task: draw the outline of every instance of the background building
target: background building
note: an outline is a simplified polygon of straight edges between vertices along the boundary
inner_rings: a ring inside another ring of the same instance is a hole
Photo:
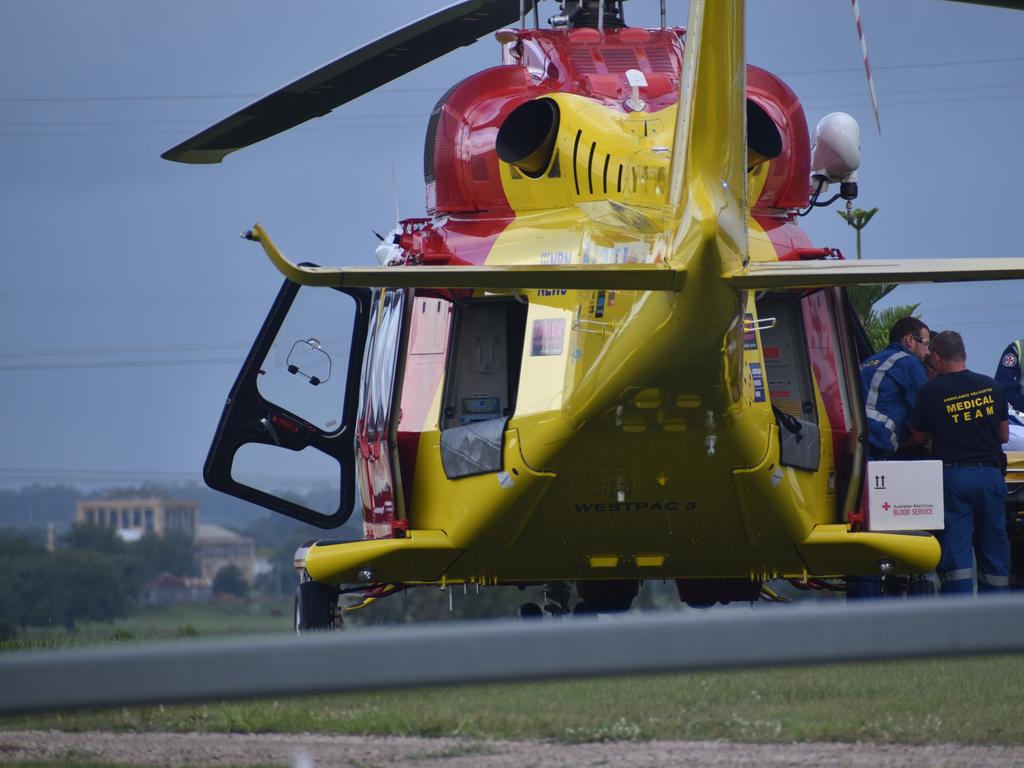
[[[190,500],[150,497],[80,501],[76,505],[75,524],[89,524],[112,527],[127,541],[136,541],[147,533],[164,536],[171,532],[178,532],[193,540],[201,577],[211,581],[221,569],[229,565],[237,566],[250,587],[258,574],[254,540],[221,526],[199,522],[198,502]]]
[[[234,565],[238,567],[247,584],[252,585],[256,575],[256,565],[254,540],[217,525],[200,523],[195,540],[201,576],[212,580],[221,569],[229,565]]]
[[[114,527],[125,540],[136,540],[146,533],[153,533],[162,536],[171,531],[176,531],[194,539],[198,526],[198,504],[194,501],[152,497],[148,498],[111,499],[80,501],[76,503],[75,524],[90,524]]]

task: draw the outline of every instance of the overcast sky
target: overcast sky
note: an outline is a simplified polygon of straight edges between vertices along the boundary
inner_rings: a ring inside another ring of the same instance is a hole
[[[163,3],[128,0],[4,0],[0,5],[0,244],[5,281],[0,290],[0,372],[5,438],[0,444],[0,484],[197,479],[226,394],[281,281],[258,247],[240,240],[238,233],[260,220],[292,259],[342,264],[373,263],[374,230],[385,231],[395,224],[390,163],[395,164],[402,217],[423,215],[422,143],[429,110],[446,88],[470,72],[498,62],[498,45],[490,36],[336,111],[333,115],[228,157],[222,165],[188,166],[160,160],[159,153],[274,88],[440,6],[424,0],[323,1],[187,0]],[[803,100],[811,129],[827,111],[849,111],[862,127],[861,207],[882,209],[864,233],[867,257],[1020,256],[1020,128],[1024,114],[1024,13],[932,0],[860,0],[882,111],[882,137],[874,129],[849,0],[750,0],[747,59],[782,75]],[[899,288],[893,300],[920,303],[930,326],[963,331],[972,368],[992,374],[1004,344],[1023,334],[1017,284]],[[853,235],[832,208],[804,219],[814,243],[854,253]],[[628,0],[627,19],[634,24],[657,25],[655,0]],[[686,2],[669,2],[669,23],[686,24]],[[544,19],[556,8],[545,0]]]

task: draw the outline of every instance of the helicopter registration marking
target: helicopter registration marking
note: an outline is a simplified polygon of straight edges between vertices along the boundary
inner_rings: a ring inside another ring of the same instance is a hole
[[[660,511],[677,511],[681,509],[689,512],[697,509],[697,501],[668,501],[666,502],[600,502],[586,503],[582,502],[574,504],[576,512],[637,512]]]
[[[550,251],[540,253],[539,263],[543,265],[561,265],[570,264],[572,254],[568,251]]]

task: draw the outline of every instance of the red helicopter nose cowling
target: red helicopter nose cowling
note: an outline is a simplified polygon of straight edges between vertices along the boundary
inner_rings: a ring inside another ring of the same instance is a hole
[[[426,185],[426,210],[431,215],[483,211],[508,210],[510,206],[502,188],[495,145],[499,129],[509,114],[522,103],[533,98],[537,91],[525,69],[516,65],[504,65],[485,70],[460,82],[440,99],[429,119],[424,152],[424,174]]]

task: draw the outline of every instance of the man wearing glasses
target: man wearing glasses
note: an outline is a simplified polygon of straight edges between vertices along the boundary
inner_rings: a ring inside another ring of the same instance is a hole
[[[868,428],[868,458],[874,460],[913,458],[918,455],[909,429],[910,416],[913,412],[919,390],[927,381],[924,360],[929,351],[930,331],[922,321],[913,317],[903,317],[892,326],[889,336],[890,343],[884,350],[868,358],[861,364],[860,371]]]
[[[930,330],[920,319],[904,316],[891,327],[889,337],[890,343],[886,348],[862,362],[860,372],[868,429],[868,459],[873,460],[920,458],[922,449],[914,442],[910,429],[910,419],[916,403],[918,392],[927,381],[924,361],[929,352]],[[847,598],[875,598],[883,595],[882,577],[875,575],[848,575],[847,580]]]

